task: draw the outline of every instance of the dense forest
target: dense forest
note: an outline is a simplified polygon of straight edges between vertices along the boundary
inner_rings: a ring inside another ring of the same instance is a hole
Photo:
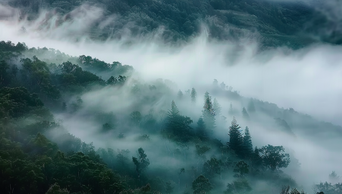
[[[297,49],[314,43],[325,42],[335,44],[342,44],[342,39],[341,19],[338,11],[341,4],[339,0],[332,0],[327,3],[323,0],[307,1],[283,1],[249,0],[158,0],[80,0],[76,1],[64,0],[7,0],[10,6],[21,10],[19,20],[33,21],[39,19],[39,28],[49,31],[68,22],[72,25],[79,25],[76,19],[86,16],[86,23],[90,25],[83,33],[93,39],[100,40],[114,39],[118,40],[133,37],[138,39],[145,38],[158,38],[167,43],[178,44],[200,34],[205,28],[210,38],[222,40],[227,40],[239,42],[247,37],[257,39],[262,48],[285,46]]]
[[[302,187],[286,170],[287,168],[300,169],[298,160],[282,145],[254,143],[254,129],[269,123],[276,133],[291,137],[304,133],[311,140],[325,143],[319,134],[325,129],[325,137],[341,136],[342,131],[341,127],[326,122],[322,122],[292,109],[283,109],[274,104],[244,97],[225,84],[214,80],[211,87],[204,90],[193,87],[182,91],[172,81],[162,79],[147,81],[142,80],[132,67],[116,61],[110,64],[90,56],[70,56],[54,49],[40,48],[29,48],[23,43],[16,43],[1,41],[0,49],[0,193],[44,193],[48,194],[75,193],[195,193],[225,193],[229,194],[260,193],[303,194]],[[326,182],[316,183],[314,193],[337,194],[342,193],[342,186],[336,173],[332,172],[329,176],[331,183]]]
[[[179,194],[276,194],[342,194],[342,185],[340,176],[342,124],[339,119],[340,109],[336,103],[340,96],[342,37],[342,1],[336,0],[93,0],[0,0],[0,193],[19,194]],[[283,99],[273,103],[281,94]]]

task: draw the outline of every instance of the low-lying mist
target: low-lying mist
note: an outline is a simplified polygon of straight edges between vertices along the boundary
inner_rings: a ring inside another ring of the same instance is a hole
[[[342,126],[341,116],[342,110],[339,106],[342,95],[342,47],[325,44],[317,44],[294,51],[285,47],[264,50],[260,50],[258,40],[246,38],[237,43],[229,41],[216,41],[208,38],[209,31],[204,25],[200,35],[178,46],[166,44],[159,40],[158,32],[152,32],[150,37],[141,39],[127,36],[119,40],[96,41],[87,36],[83,36],[83,32],[88,30],[91,23],[102,17],[102,8],[85,5],[69,13],[71,18],[56,26],[56,22],[67,16],[56,15],[46,16],[54,12],[45,12],[35,21],[20,19],[17,10],[0,5],[0,40],[16,42],[25,42],[28,47],[53,48],[72,56],[88,55],[110,63],[116,61],[133,66],[135,70],[132,80],[139,79],[142,84],[151,83],[160,78],[174,83],[170,95],[166,95],[151,107],[143,107],[143,114],[166,115],[170,108],[171,101],[175,100],[181,114],[188,116],[193,120],[194,127],[201,114],[204,101],[204,93],[211,90],[214,79],[218,80],[218,84],[223,83],[247,99],[252,98],[273,103],[284,109],[292,108],[299,112],[310,115],[321,121],[325,121]],[[166,141],[157,136],[150,136],[148,141],[137,140],[142,134],[132,129],[120,128],[126,116],[137,109],[135,102],[138,97],[132,95],[130,88],[116,89],[106,87],[99,89],[95,89],[80,96],[83,102],[79,111],[74,114],[55,114],[55,116],[69,132],[87,142],[94,142],[95,147],[111,147],[119,150],[128,149],[133,157],[138,147],[143,147],[153,165],[159,166],[173,159],[174,168],[185,164],[169,155],[181,146]],[[293,128],[294,136],[275,129],[270,118],[262,114],[258,115],[258,121],[242,119],[241,110],[248,105],[240,101],[229,100],[223,95],[211,93],[212,98],[216,98],[222,107],[221,113],[227,120],[219,120],[214,136],[223,142],[229,141],[228,130],[233,116],[228,114],[231,102],[238,111],[235,117],[243,129],[248,125],[255,146],[260,147],[267,144],[282,145],[291,154],[292,164],[284,171],[294,178],[307,192],[311,192],[311,186],[315,183],[327,180],[328,174],[335,170],[337,174],[342,174],[340,164],[342,163],[340,137],[325,136],[320,142],[307,137],[311,128]],[[101,134],[96,131],[102,126],[91,118],[99,111],[115,115],[118,130],[115,135]],[[191,95],[185,91],[197,88],[197,100],[195,104],[189,104]],[[185,94],[183,101],[176,98],[179,89]],[[194,158],[191,151],[184,151],[184,157]],[[127,138],[114,138],[121,133]],[[310,136],[320,139],[314,133]],[[188,150],[195,150],[193,146]]]

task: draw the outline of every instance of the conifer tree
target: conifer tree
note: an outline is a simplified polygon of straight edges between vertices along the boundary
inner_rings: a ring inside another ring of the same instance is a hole
[[[193,122],[189,117],[183,116],[179,114],[179,111],[174,101],[172,101],[171,105],[171,109],[168,114],[166,125],[166,129],[170,136],[171,135],[177,138],[177,140],[183,141],[188,141],[191,137],[190,131],[191,127],[189,125]]]
[[[235,151],[236,154],[240,157],[241,157],[242,150],[243,140],[242,136],[239,130],[241,128],[237,123],[236,119],[234,117],[233,120],[229,129],[229,135],[230,139],[228,144],[231,149]]]
[[[194,190],[193,194],[196,194],[209,193],[211,189],[212,191],[212,186],[209,180],[205,176],[201,175],[195,179],[192,183],[192,189]]]
[[[197,136],[202,140],[206,139],[208,134],[207,133],[205,124],[202,118],[199,118],[197,124]]]
[[[243,145],[242,149],[243,153],[243,158],[248,159],[250,159],[252,155],[253,151],[253,147],[251,137],[249,132],[249,128],[247,127],[246,126],[244,135],[243,140]]]
[[[212,102],[208,92],[206,92],[205,95],[205,101],[202,113],[202,115],[204,122],[206,125],[207,130],[212,130],[216,127],[215,124],[215,113],[214,111]]]

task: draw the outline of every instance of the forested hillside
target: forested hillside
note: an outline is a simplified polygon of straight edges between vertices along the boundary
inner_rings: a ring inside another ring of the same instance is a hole
[[[194,87],[182,92],[171,80],[158,79],[151,82],[142,80],[132,67],[116,61],[110,64],[89,56],[70,56],[53,49],[41,48],[29,48],[23,43],[14,43],[1,41],[0,49],[0,193],[44,193],[48,194],[63,193],[192,193],[225,193],[229,194],[244,193],[264,193],[301,194],[301,185],[292,176],[299,167],[298,161],[281,145],[273,145],[269,143],[256,142],[253,135],[278,133],[284,138],[305,134],[311,140],[325,142],[318,134],[323,127],[328,136],[341,137],[341,127],[328,123],[318,121],[310,116],[301,114],[292,109],[283,109],[274,104],[244,97],[230,87],[215,80],[210,88],[205,91]],[[334,171],[330,176],[332,183],[322,183],[315,185],[315,192],[321,192],[335,194],[341,193],[341,184],[333,182],[339,179]],[[273,128],[270,132],[258,128]],[[286,171],[287,167],[293,170]]]
[[[20,10],[21,20],[26,19],[30,21],[40,18],[40,27],[49,30],[64,23],[72,22],[73,26],[80,25],[72,20],[87,16],[85,23],[90,25],[85,35],[97,40],[105,40],[112,39],[119,40],[127,37],[144,38],[157,38],[168,43],[181,43],[188,40],[204,31],[208,33],[210,38],[222,40],[238,41],[247,38],[257,39],[262,48],[270,48],[282,46],[286,46],[297,49],[314,43],[325,42],[336,44],[342,44],[341,18],[337,15],[341,5],[337,0],[333,0],[327,3],[321,0],[311,1],[278,1],[256,0],[165,0],[158,1],[154,0],[109,0],[80,0],[76,1],[62,0],[10,0],[9,5]],[[61,16],[56,19],[56,13]]]

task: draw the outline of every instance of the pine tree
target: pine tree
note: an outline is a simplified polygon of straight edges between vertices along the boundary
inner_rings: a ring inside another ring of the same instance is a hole
[[[252,157],[251,157],[253,168],[256,169],[260,168],[262,165],[262,159],[260,155],[260,151],[256,146],[253,153],[252,152]]]
[[[245,133],[243,139],[243,148],[242,146],[243,150],[242,149],[243,153],[243,158],[248,159],[250,159],[252,155],[253,151],[253,147],[251,137],[249,132],[249,128],[247,126],[245,129]]]
[[[196,194],[209,193],[212,188],[213,188],[209,180],[205,176],[201,175],[195,179],[192,183],[192,189],[195,191],[192,193]]]
[[[172,101],[171,105],[171,109],[168,114],[168,116],[166,122],[166,129],[167,133],[177,140],[184,142],[188,141],[191,137],[191,128],[189,125],[193,122],[189,117],[183,116],[179,114],[179,111],[174,101]]]
[[[169,112],[169,117],[173,117],[173,118],[179,115],[179,111],[177,106],[176,105],[174,101],[172,101],[171,104],[171,110]]]
[[[234,117],[233,120],[229,129],[229,135],[230,139],[228,144],[231,149],[240,157],[241,157],[242,150],[243,140],[242,136],[239,130],[241,128],[237,123],[236,119]]]
[[[197,136],[202,140],[206,139],[208,135],[207,133],[205,124],[202,118],[199,118],[197,124]]]
[[[212,102],[208,92],[205,93],[205,97],[204,110],[202,111],[202,115],[205,125],[206,123],[207,130],[212,130],[216,127],[215,124],[215,113],[214,111]]]
[[[196,102],[196,98],[197,94],[196,90],[193,88],[192,87],[191,94],[191,98],[192,102]]]

